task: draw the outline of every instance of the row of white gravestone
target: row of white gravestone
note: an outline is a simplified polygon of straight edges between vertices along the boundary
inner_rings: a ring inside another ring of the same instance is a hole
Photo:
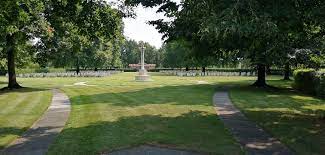
[[[103,77],[112,76],[110,75],[121,73],[121,71],[82,71],[78,74],[75,72],[66,72],[48,73],[31,73],[21,74],[17,74],[16,77],[25,78],[38,78],[55,77]],[[9,74],[5,75],[8,76],[8,75]]]
[[[178,76],[190,77],[195,76],[256,76],[256,73],[254,72],[228,72],[210,71],[205,72],[197,71],[180,71],[170,70],[167,70],[163,71],[159,71],[161,72],[169,75]]]

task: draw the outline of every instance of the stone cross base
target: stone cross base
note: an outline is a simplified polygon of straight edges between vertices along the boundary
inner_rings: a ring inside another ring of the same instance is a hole
[[[139,75],[147,75],[147,70],[145,69],[140,69],[139,71]]]
[[[144,69],[140,69],[139,71],[139,75],[137,75],[135,76],[135,80],[140,82],[143,81],[152,81],[149,75],[148,75],[146,70]]]

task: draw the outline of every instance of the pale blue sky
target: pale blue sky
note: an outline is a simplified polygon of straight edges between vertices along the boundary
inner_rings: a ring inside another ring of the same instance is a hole
[[[128,39],[132,39],[138,41],[142,41],[147,42],[156,47],[156,48],[160,48],[163,42],[161,39],[162,35],[162,34],[158,33],[154,26],[147,24],[148,21],[159,19],[164,18],[162,19],[167,19],[162,13],[158,14],[156,13],[157,7],[153,8],[145,8],[140,5],[135,10],[136,15],[137,15],[135,19],[131,18],[127,18],[123,19],[125,26],[124,30],[124,34]],[[174,0],[172,1],[179,2],[180,2],[180,0]],[[107,0],[110,1],[118,1],[116,0]]]

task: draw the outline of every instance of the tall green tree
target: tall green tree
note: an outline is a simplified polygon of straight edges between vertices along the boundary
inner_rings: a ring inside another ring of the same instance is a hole
[[[2,53],[3,51],[6,55],[8,71],[8,88],[12,89],[22,87],[16,82],[15,64],[16,56],[20,46],[26,45],[27,41],[40,36],[41,33],[44,36],[48,36],[52,33],[49,30],[50,26],[43,14],[45,8],[44,4],[48,1],[32,0],[2,0],[0,3],[0,44],[3,48]]]
[[[123,63],[123,67],[128,67],[129,64],[135,64],[140,63],[140,54],[142,46],[143,45],[145,49],[145,63],[150,64],[156,64],[156,66],[158,66],[162,64],[162,59],[163,59],[161,51],[157,49],[153,46],[146,42],[137,42],[133,40],[126,40],[124,44],[121,47],[121,59]]]
[[[119,57],[118,42],[123,39],[122,31],[123,27],[122,18],[123,14],[118,10],[111,8],[105,1],[97,0],[88,1],[84,0],[64,1],[56,0],[52,0],[46,4],[45,16],[52,25],[54,37],[48,38],[41,37],[37,44],[37,56],[36,61],[43,66],[52,65],[60,67],[71,67],[76,68],[77,72],[79,72],[80,67],[88,68],[90,67],[99,66],[105,60],[101,59],[101,61],[91,61],[92,57],[96,57],[99,59],[98,55],[106,56],[100,58],[110,58],[110,65],[117,63],[120,63]],[[112,46],[106,46],[109,41]],[[96,62],[96,65],[92,65],[93,62]],[[107,48],[112,48],[115,46],[114,50]]]
[[[230,52],[233,56],[239,52],[246,58],[250,59],[251,63],[256,66],[258,73],[258,78],[254,85],[260,87],[266,87],[265,67],[271,64],[271,60],[286,56],[291,49],[311,48],[315,48],[312,43],[317,38],[324,36],[325,1],[321,0],[308,1],[302,0],[278,0],[274,1],[262,0],[243,0],[239,1],[219,0],[185,0],[179,5],[168,0],[151,1],[149,0],[129,0],[125,2],[130,5],[136,5],[140,3],[145,6],[160,6],[159,12],[164,12],[166,15],[175,18],[170,22],[161,20],[151,21],[170,41],[176,38],[184,38],[191,42],[198,49],[204,47],[204,50],[193,50],[203,55],[213,55],[218,56],[225,52]]]
[[[110,52],[107,48],[112,48],[110,63],[113,66],[120,66],[119,45],[123,37],[122,30],[123,32],[123,25],[122,18],[124,15],[121,11],[112,8],[106,1],[100,0],[74,0],[70,1],[52,0],[52,3],[49,4],[46,10],[46,15],[55,29],[54,36],[59,39],[62,38],[67,38],[65,42],[71,46],[62,46],[66,49],[68,48],[71,53],[75,68],[79,71],[80,65],[88,66],[84,63],[91,62],[87,60],[87,55],[98,56],[99,52],[104,55],[103,51]],[[47,46],[52,46],[56,42],[44,42],[51,44]],[[110,47],[107,46],[109,41]],[[100,48],[103,50],[95,50]],[[108,56],[107,52],[104,56]]]
[[[191,67],[196,67],[197,64],[198,66],[198,62],[197,60],[192,54],[190,45],[185,41],[183,40],[173,40],[175,41],[171,41],[163,45],[162,49],[164,54],[163,65],[164,67],[175,68],[181,68],[185,67],[187,70]]]
[[[122,45],[121,50],[121,58],[123,65],[124,68],[126,68],[130,65],[128,64],[135,64],[139,63],[140,52],[140,48],[138,43],[136,41],[132,40],[126,40],[124,44]]]

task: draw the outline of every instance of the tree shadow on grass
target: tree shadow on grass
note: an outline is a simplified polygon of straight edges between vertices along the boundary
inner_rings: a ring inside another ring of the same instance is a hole
[[[3,94],[15,92],[16,93],[24,93],[31,92],[46,91],[50,89],[40,88],[34,88],[24,87],[20,89],[7,90],[9,89],[0,89],[0,95]]]
[[[22,134],[26,129],[13,127],[0,127],[0,139],[5,137],[9,135],[17,135],[17,136]],[[2,149],[6,146],[0,146],[0,155],[1,153],[1,149]]]
[[[321,154],[325,152],[325,148],[321,146],[325,146],[325,119],[324,121],[325,111],[324,106],[325,100],[302,94],[286,88],[281,88],[277,90],[261,89],[249,87],[241,87],[233,88],[230,92],[232,100],[238,108],[239,107],[249,119],[256,122],[266,130],[287,144],[298,153],[305,154]]]
[[[227,132],[222,124],[218,119],[216,115],[210,114],[200,111],[194,111],[175,117],[169,117],[158,115],[149,115],[122,117],[115,121],[101,121],[75,128],[71,127],[65,128],[50,150],[49,154],[62,154],[63,152],[69,154],[91,154],[112,152],[112,151],[149,144],[150,145],[159,146],[176,149],[195,151],[210,154],[241,154],[238,144],[234,144],[232,139]],[[268,116],[280,116],[272,119],[261,118],[265,120],[263,126],[267,131],[287,144],[295,151],[304,154],[322,154],[325,150],[322,146],[325,144],[324,137],[324,124],[313,124],[316,122],[304,122],[311,119],[303,115],[290,115],[283,116],[283,114],[278,112],[268,112]],[[257,112],[254,114],[259,115],[265,114],[265,112]]]
[[[102,152],[108,152],[125,148],[147,144],[159,146],[203,152],[208,152],[222,154],[227,152],[227,154],[241,154],[242,152],[239,146],[235,143],[233,139],[227,132],[221,122],[219,122],[217,116],[213,114],[200,111],[193,111],[172,117],[158,115],[147,115],[120,117],[114,121],[100,121],[80,127],[68,127],[64,129],[50,149],[49,154],[94,154]]]
[[[301,93],[296,91],[292,91],[292,90],[288,88],[268,89],[262,89],[246,86],[242,86],[234,88],[230,91],[232,99],[236,102],[240,103],[246,108],[259,108],[262,110],[267,110],[268,108],[272,108],[280,110],[294,111],[299,112],[306,115],[320,114],[324,113],[325,116],[325,110],[321,106],[325,105],[325,100],[312,96]]]
[[[149,104],[163,104],[168,103],[178,105],[200,105],[211,106],[212,103],[210,99],[213,95],[215,86],[213,85],[182,85],[180,86],[167,86],[146,88],[138,90],[123,90],[124,88],[119,92],[112,92],[96,94],[84,94],[70,98],[74,105],[78,105],[99,103],[104,104],[110,104],[116,106],[123,106],[128,107],[141,106]]]
[[[47,150],[50,145],[54,140],[57,136],[58,134],[57,130],[59,130],[60,126],[48,126],[44,127],[32,128],[26,131],[26,128],[7,127],[1,128],[0,129],[0,138],[9,135],[15,135],[20,136],[20,140],[15,141],[10,144],[10,145],[6,147],[4,146],[0,146],[0,154],[8,155],[13,154],[43,154],[48,151]]]
[[[246,111],[245,113],[247,117],[256,122],[265,130],[272,135],[280,140],[289,147],[296,152],[298,152],[301,154],[311,154],[320,155],[324,153],[325,149],[323,146],[325,146],[325,133],[324,129],[325,127],[325,122],[319,119],[315,116],[308,115],[304,114],[300,114],[289,112],[284,112],[273,110],[269,110],[265,111],[261,110],[262,111]]]
[[[246,104],[244,110],[248,117],[260,124],[265,124],[264,128],[283,140],[295,149],[300,148],[308,154],[311,153],[319,154],[324,151],[321,147],[325,143],[317,138],[325,139],[325,133],[319,130],[325,129],[324,121],[318,117],[325,114],[325,110],[321,107],[325,102],[322,100],[291,91],[287,88],[271,89],[264,89],[256,88],[245,85],[240,86],[235,85],[230,89],[234,89],[242,97],[240,97],[234,101]],[[78,96],[72,99],[73,104],[90,104],[94,103],[109,104],[116,106],[132,107],[150,104],[162,104],[169,103],[177,105],[200,105],[211,106],[211,102],[209,102],[205,99],[212,97],[211,92],[213,93],[214,85],[184,85],[180,86],[170,86],[149,88],[133,91],[85,95]],[[224,83],[223,86],[228,85],[232,83]],[[313,109],[309,109],[308,106],[313,106]],[[301,146],[306,144],[306,147]],[[287,134],[291,132],[293,134]]]

